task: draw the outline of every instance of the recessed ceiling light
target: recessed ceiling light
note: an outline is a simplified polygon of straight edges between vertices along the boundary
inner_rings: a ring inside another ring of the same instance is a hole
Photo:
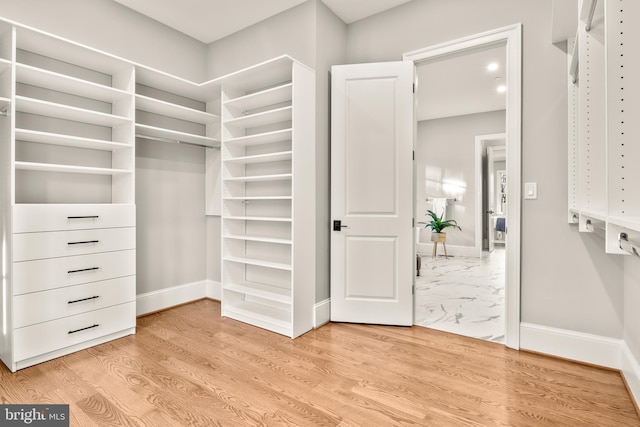
[[[498,93],[502,93],[506,92],[507,89],[505,85],[501,85],[497,87],[497,91]]]
[[[487,70],[490,71],[494,71],[498,70],[499,66],[499,64],[495,62],[494,62],[487,65]]]

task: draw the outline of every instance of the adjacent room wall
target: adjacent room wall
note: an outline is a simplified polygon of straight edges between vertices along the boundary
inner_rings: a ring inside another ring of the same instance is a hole
[[[567,224],[566,76],[566,53],[550,43],[551,0],[530,1],[526,0],[460,0],[452,1],[430,0],[414,0],[389,11],[349,25],[347,59],[352,63],[400,60],[402,53],[517,23],[523,23],[523,147],[522,156],[523,182],[538,182],[538,200],[525,200],[522,204],[522,321],[542,325],[622,339],[623,305],[622,260],[604,254],[603,242],[592,236],[579,235],[574,227]]]
[[[416,183],[416,221],[427,221],[426,212],[433,209],[433,203],[425,201],[427,197],[457,197],[462,199],[447,206],[445,219],[455,219],[462,230],[447,231],[447,246],[475,247],[475,226],[476,216],[481,214],[476,211],[476,202],[477,190],[475,184],[476,176],[475,137],[481,135],[503,133],[505,129],[505,110],[496,111],[422,121],[418,123],[415,151]],[[425,243],[430,242],[431,229],[422,229],[420,242]],[[451,186],[456,183],[460,186],[459,191]]]

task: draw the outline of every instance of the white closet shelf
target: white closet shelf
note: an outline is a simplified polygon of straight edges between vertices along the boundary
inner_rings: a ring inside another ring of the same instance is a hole
[[[226,138],[224,143],[245,146],[250,146],[273,143],[277,142],[290,141],[292,138],[292,129],[289,128],[275,131],[262,133],[227,139]]]
[[[292,269],[291,264],[280,263],[262,260],[243,257],[225,256],[227,257],[223,257],[223,261],[257,266],[264,267],[281,270],[291,271]]]
[[[116,151],[124,149],[133,149],[132,145],[119,142],[100,140],[67,135],[57,134],[17,128],[15,131],[15,137],[16,141],[21,141],[48,144],[53,145],[74,147],[92,149],[106,151]]]
[[[16,64],[16,78],[18,82],[79,96],[98,100],[106,102],[113,102],[133,97],[133,94],[122,90],[69,76],[23,64]]]
[[[11,67],[11,61],[7,60],[3,58],[0,58],[0,74],[4,73],[3,72]]]
[[[291,81],[291,69],[293,61],[292,58],[286,55],[280,56],[233,73],[226,75],[223,80],[225,88],[240,88],[243,93],[251,93],[269,86],[273,86],[277,82],[283,83]]]
[[[132,67],[131,63],[126,62],[123,60],[114,56],[87,46],[39,31],[33,29],[16,26],[16,40],[17,48],[39,54],[46,57],[51,57],[55,52],[55,59],[72,64],[84,67],[96,71],[108,74],[115,74]]]
[[[247,282],[239,284],[228,284],[224,286],[224,289],[230,291],[261,298],[286,304],[291,304],[292,300],[291,295],[291,291],[288,289],[280,288],[258,283]]]
[[[246,216],[224,216],[223,219],[226,220],[235,220],[254,221],[277,222],[291,222],[293,218],[289,217],[268,217]]]
[[[640,231],[640,217],[609,217],[607,222],[618,226],[626,228],[633,231]]]
[[[608,217],[606,211],[600,210],[581,210],[579,211],[580,215],[601,221],[607,221]]]
[[[232,235],[230,234],[223,237],[227,239],[232,239],[246,241],[251,241],[268,243],[272,243],[289,245],[293,244],[291,239],[286,239],[270,238],[254,236],[244,235]]]
[[[229,125],[240,128],[253,128],[292,120],[292,107],[288,106],[258,113],[235,118],[223,122],[224,125]]]
[[[136,109],[152,113],[188,121],[201,124],[209,124],[217,122],[219,120],[219,116],[211,113],[190,108],[180,105],[145,96],[141,95],[136,95],[135,99]]]
[[[79,108],[21,96],[16,96],[16,110],[21,112],[67,120],[80,122],[109,127],[126,124],[131,124],[132,120],[130,118]]]
[[[292,151],[285,151],[283,152],[277,152],[257,155],[237,157],[223,160],[225,161],[223,162],[232,163],[248,164],[263,163],[281,161],[292,160]]]
[[[292,97],[292,83],[288,83],[283,85],[271,88],[226,101],[224,105],[231,107],[236,108],[242,111],[248,111],[267,106],[281,103],[291,101]]]
[[[15,161],[15,168],[18,170],[28,170],[33,171],[54,172],[77,173],[85,174],[104,175],[119,175],[133,173],[130,170],[103,168],[54,164],[42,163]]]
[[[261,304],[251,303],[245,301],[241,303],[231,304],[226,304],[223,309],[223,316],[228,316],[240,321],[264,328],[286,336],[291,336],[292,332],[292,327],[290,319],[291,315],[289,311],[279,310],[276,308]]]
[[[213,148],[220,148],[220,141],[214,138],[187,133],[143,124],[136,124],[136,136],[149,139],[175,143],[184,143]]]
[[[222,180],[229,182],[262,182],[269,181],[288,180],[292,179],[292,173],[287,173],[285,174],[274,174],[270,175],[250,176],[235,177],[229,178],[225,178]]]
[[[223,200],[228,201],[249,201],[253,200],[258,201],[271,201],[286,200],[290,201],[293,199],[292,196],[231,196],[227,197],[223,197]]]

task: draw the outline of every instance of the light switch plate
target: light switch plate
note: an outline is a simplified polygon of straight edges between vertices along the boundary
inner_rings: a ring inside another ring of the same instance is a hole
[[[529,182],[524,184],[524,199],[537,199],[537,183],[535,182]]]

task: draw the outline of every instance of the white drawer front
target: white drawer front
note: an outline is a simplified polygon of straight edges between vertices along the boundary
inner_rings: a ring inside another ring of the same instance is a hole
[[[135,301],[136,293],[136,285],[135,276],[121,278],[61,288],[16,296],[13,303],[14,323],[14,329],[78,314],[124,303]]]
[[[13,294],[17,295],[91,282],[95,282],[115,278],[136,275],[136,261],[135,250],[127,250],[106,253],[48,259],[33,261],[17,262],[13,264]]]
[[[136,323],[135,310],[135,302],[132,302],[51,321],[14,330],[14,352],[15,360],[19,361],[84,342],[93,339],[130,328],[135,327]]]
[[[123,250],[135,248],[135,227],[128,228],[122,228],[87,230],[63,231],[36,233],[13,234],[13,262],[59,257]]]
[[[13,233],[68,230],[102,228],[129,227],[135,226],[135,205],[101,204],[76,205],[72,204],[18,204],[13,207]]]

